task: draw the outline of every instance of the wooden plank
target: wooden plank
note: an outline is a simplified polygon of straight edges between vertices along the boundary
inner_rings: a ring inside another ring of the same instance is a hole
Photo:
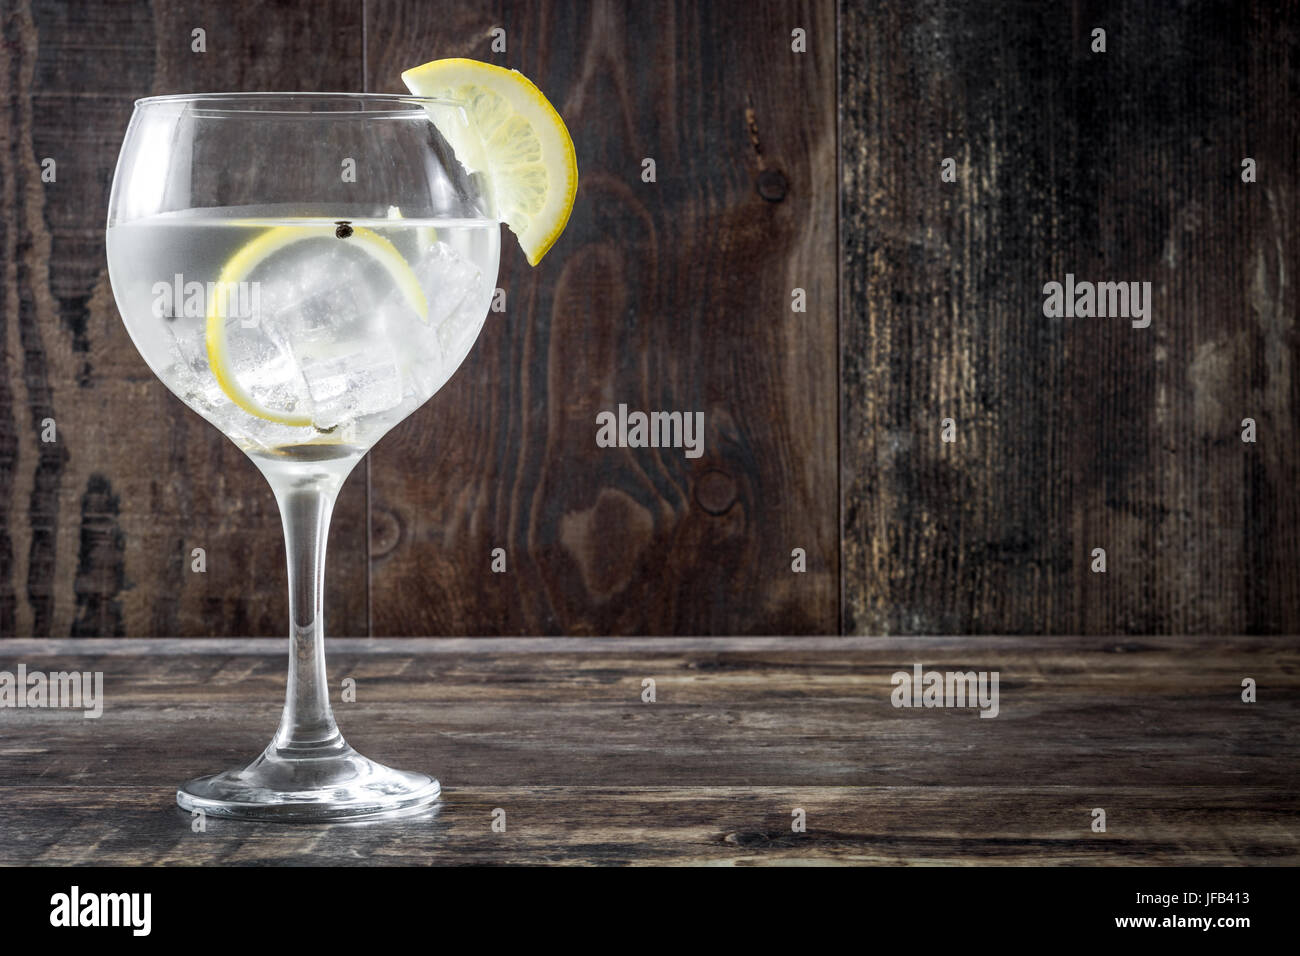
[[[618,652],[417,654],[349,652],[330,655],[331,687],[355,679],[356,702],[337,704],[339,723],[353,744],[378,760],[432,771],[453,786],[789,786],[1042,786],[1097,787],[1276,786],[1300,791],[1300,742],[1290,730],[1300,715],[1300,664],[1295,647],[1224,638],[1220,647],[1096,647],[1069,641],[1047,653],[1029,639],[1015,646],[927,648],[922,659],[905,649]],[[7,786],[151,785],[163,790],[188,777],[252,758],[272,735],[283,698],[285,660],[279,654],[193,654],[183,655],[1,656],[0,669],[103,671],[105,712],[97,721],[66,710],[0,709],[0,778]],[[995,719],[980,718],[974,710],[895,708],[891,676],[918,663],[926,670],[999,671],[999,713]],[[1244,676],[1258,682],[1259,703],[1245,705],[1238,696]],[[641,701],[645,678],[655,680],[656,702]]]
[[[266,484],[240,451],[168,393],[138,356],[116,312],[104,260],[103,233],[113,169],[134,98],[152,93],[263,89],[359,89],[362,70],[360,5],[342,0],[308,5],[240,5],[217,13],[203,3],[67,3],[19,2],[5,21],[3,226],[6,290],[0,329],[0,499],[0,637],[62,635],[284,635],[288,610],[279,517]],[[367,634],[365,474],[362,470],[347,484],[336,512],[328,574],[330,627],[337,633]],[[207,550],[207,573],[191,574],[189,554],[197,546]],[[49,417],[57,423],[58,443],[40,442],[40,422]],[[57,182],[42,184],[40,160],[57,159]],[[207,53],[191,52],[191,29],[206,29]]]
[[[802,650],[672,649],[628,652],[620,640],[570,652],[419,653],[349,651],[331,658],[333,687],[346,675],[356,680],[357,703],[336,705],[351,742],[376,759],[439,774],[447,794],[436,814],[371,828],[283,827],[211,821],[201,835],[172,804],[178,781],[252,758],[273,731],[283,687],[284,659],[269,653],[38,655],[0,656],[0,670],[103,670],[106,706],[97,721],[68,710],[0,708],[0,862],[176,864],[407,863],[709,863],[1294,864],[1299,856],[1300,654],[1290,640],[1250,638],[1144,644],[1062,639],[1052,649],[1028,637],[1020,641],[942,642],[920,661],[926,669],[998,668],[1001,712],[992,720],[958,709],[899,709],[890,704],[891,673],[916,663],[905,646]],[[1258,680],[1258,703],[1240,702],[1242,675]],[[656,679],[656,703],[641,702],[642,678]],[[507,833],[491,832],[491,812],[506,809]],[[790,831],[795,808],[807,811],[807,833]],[[1107,812],[1106,833],[1090,831],[1096,806]]]
[[[850,633],[1288,633],[1300,629],[1297,516],[1295,274],[1300,261],[1295,222],[1300,188],[1295,3],[1211,2],[1180,9],[1093,4],[878,2],[840,4],[841,76],[843,432],[845,630]],[[1122,318],[1050,319],[1043,316],[1043,286],[1068,274],[1090,281],[1151,281],[1154,301],[1150,328],[1136,329]],[[1258,162],[1258,183],[1242,183],[1240,162],[1248,155]],[[1090,573],[1092,548],[1107,549],[1107,574]],[[1246,416],[1259,423],[1256,445],[1239,440]],[[957,182],[939,179],[943,157],[956,159]],[[939,440],[944,418],[955,419],[958,441]],[[1107,51],[1092,53],[1092,30],[1106,29]]]
[[[1085,796],[1064,789],[932,787],[539,788],[497,787],[449,788],[435,813],[376,826],[293,826],[210,820],[204,833],[193,833],[189,816],[170,805],[170,795],[133,787],[105,787],[89,798],[85,789],[48,787],[17,793],[0,787],[0,827],[9,837],[0,848],[0,865],[485,865],[910,865],[1295,865],[1300,853],[1294,821],[1300,796],[1277,790],[1201,788],[1191,792],[1129,788],[1093,790]],[[1091,832],[1092,807],[1107,807],[1107,833]],[[805,810],[807,831],[792,833],[792,810]],[[492,832],[493,811],[505,810],[506,833]]]
[[[401,3],[367,3],[367,85],[376,91],[401,91],[400,71],[436,57],[471,56],[519,69],[539,84],[566,119],[578,151],[581,188],[567,231],[539,269],[530,270],[507,235],[498,285],[507,291],[507,312],[492,315],[472,355],[444,390],[372,452],[372,615],[374,634],[800,634],[838,631],[838,562],[835,471],[834,12],[830,2],[689,4]],[[633,409],[703,411],[707,422],[704,456],[689,460],[677,449],[600,449],[595,446],[595,416],[621,403]],[[489,573],[491,550],[506,549],[508,573]],[[793,28],[807,29],[808,53],[791,52]],[[794,547],[807,550],[808,572],[790,572]],[[506,29],[506,53],[492,53],[490,30]],[[806,290],[807,313],[790,311],[795,286]],[[656,162],[657,183],[640,179],[645,157]]]

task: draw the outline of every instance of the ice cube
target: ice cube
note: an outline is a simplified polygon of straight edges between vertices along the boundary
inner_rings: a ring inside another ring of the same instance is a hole
[[[385,329],[385,337],[398,351],[399,368],[408,388],[426,399],[438,385],[429,381],[430,376],[436,376],[445,364],[442,348],[434,328],[423,322],[412,308],[404,302],[390,300],[382,307],[381,316]]]
[[[403,395],[403,383],[396,352],[386,339],[332,341],[328,343],[297,343],[294,354],[298,368],[304,378],[311,404],[313,425],[321,430],[328,430],[361,417],[387,411],[399,405]]]
[[[463,361],[476,338],[484,322],[488,307],[488,302],[478,295],[471,294],[438,326],[437,334],[445,355],[455,369]]]
[[[472,261],[462,256],[445,242],[436,241],[424,250],[418,262],[414,264],[413,269],[425,293],[429,307],[429,325],[438,329],[482,284],[482,273]]]
[[[227,354],[230,372],[256,403],[279,412],[301,414],[308,408],[309,400],[305,382],[292,352],[287,343],[267,335],[259,328],[243,329],[237,319],[228,319],[226,329]]]
[[[428,321],[421,319],[396,289],[386,298],[381,311],[389,338],[401,348],[402,369],[414,391],[424,400],[435,393],[457,368],[473,341],[469,334],[481,325],[487,304],[483,299],[484,281],[480,269],[444,242],[436,241],[427,246],[413,269],[425,294],[428,307]]]
[[[360,417],[389,410],[401,403],[403,386],[398,359],[385,332],[379,308],[387,283],[380,284],[380,269],[373,263],[340,247],[322,249],[318,246],[297,261],[283,265],[268,293],[264,291],[261,337],[286,353],[304,384],[303,407],[308,409],[316,428],[328,431]]]
[[[222,389],[211,372],[201,336],[189,335],[179,334],[170,323],[167,328],[171,338],[172,363],[160,373],[160,378],[185,404],[238,443],[269,447],[301,440],[301,429],[251,416],[237,406]],[[299,405],[305,401],[305,387],[299,376],[288,404]]]
[[[285,264],[274,280],[263,284],[261,327],[267,336],[284,345],[310,340],[322,341],[335,338],[341,333],[354,336],[373,332],[368,323],[376,298],[362,263],[338,248],[302,255],[299,261]]]
[[[201,358],[195,353],[189,338],[177,334],[173,324],[164,324],[170,338],[171,364],[158,373],[161,380],[191,408],[209,418],[223,402],[228,401],[209,369],[206,356]]]

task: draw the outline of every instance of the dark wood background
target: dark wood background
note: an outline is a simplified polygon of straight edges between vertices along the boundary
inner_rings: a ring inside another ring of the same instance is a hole
[[[1030,4],[941,2],[481,3],[363,0],[232,4],[3,0],[0,245],[5,271],[0,340],[0,636],[283,635],[286,609],[280,527],[268,488],[244,456],[156,382],[124,333],[107,281],[102,237],[113,166],[134,98],[153,93],[255,89],[400,91],[400,70],[438,56],[470,56],[519,68],[548,93],[574,133],[582,181],[569,231],[536,271],[505,241],[500,282],[509,297],[452,383],[376,448],[344,488],[329,543],[329,629],[336,634],[1290,633],[1300,630],[1294,414],[1297,403],[1297,3]],[[706,412],[706,455],[595,448],[594,414],[615,404]],[[1137,331],[1121,319],[1045,320],[1041,286],[1065,275],[1154,283],[1153,325]],[[488,572],[492,548],[507,548],[509,574]],[[1088,571],[1092,547],[1107,549],[1107,574]],[[207,574],[189,571],[190,548],[206,548]],[[58,183],[40,182],[41,158],[58,160]],[[1238,440],[1246,416],[1259,422],[1258,444]],[[41,444],[40,421],[55,418],[60,441]],[[1107,29],[1107,53],[1089,52],[1093,27]],[[1257,159],[1259,182],[1240,182],[1244,156]],[[940,182],[940,160],[956,158],[958,182]],[[507,29],[507,53],[490,51],[492,27]],[[192,28],[207,30],[207,54],[190,52]],[[808,552],[808,573],[790,572],[794,547]],[[657,160],[658,183],[640,182],[645,156]],[[790,311],[792,288],[807,290],[807,312]],[[807,30],[807,53],[790,51],[793,28]],[[957,422],[957,443],[938,440],[945,417]]]
[[[1184,633],[1295,632],[1300,625],[1300,537],[1298,533],[1296,276],[1300,274],[1297,97],[1300,92],[1300,10],[1295,3],[1232,2],[1059,4],[902,2],[842,5],[842,433],[844,626],[849,632]],[[1089,280],[1148,280],[1154,296],[1152,325],[1139,331],[1122,319],[1044,319],[1042,287],[1070,272]],[[939,183],[939,160],[956,159],[958,183]],[[1090,573],[1090,554],[1098,546],[1107,552],[1107,573]],[[945,416],[957,421],[957,443],[937,440]],[[1239,440],[1246,416],[1259,424],[1256,445]],[[1240,180],[1244,156],[1259,164],[1256,184]],[[1091,32],[1106,29],[1107,52],[1091,53]]]

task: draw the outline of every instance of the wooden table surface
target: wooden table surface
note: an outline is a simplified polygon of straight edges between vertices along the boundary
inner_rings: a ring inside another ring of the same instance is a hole
[[[338,721],[361,752],[396,766],[433,771],[444,783],[444,801],[432,815],[385,823],[315,826],[210,821],[199,834],[173,802],[177,783],[253,758],[275,727],[284,686],[283,641],[5,641],[0,669],[103,671],[105,708],[97,721],[66,710],[0,708],[0,864],[741,864],[1295,864],[1300,856],[1299,657],[1294,640],[1275,638],[1151,639],[1037,638],[806,638],[793,651],[783,639],[486,639],[332,640],[329,663]],[[890,703],[891,675],[919,663],[927,670],[997,670],[1001,704],[995,720],[960,709],[897,709]],[[356,680],[356,703],[341,703],[337,692],[346,677]],[[1258,702],[1241,702],[1241,681],[1249,676],[1258,684]],[[1106,832],[1092,831],[1094,807],[1106,810]],[[646,678],[655,680],[655,703],[641,701]],[[506,832],[491,829],[496,808],[505,810]],[[796,809],[806,812],[806,832],[791,828]]]

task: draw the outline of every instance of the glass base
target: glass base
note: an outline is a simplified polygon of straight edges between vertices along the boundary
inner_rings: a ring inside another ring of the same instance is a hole
[[[274,743],[250,766],[190,780],[177,791],[177,804],[186,811],[200,810],[215,817],[296,822],[319,822],[379,818],[416,813],[438,802],[441,784],[429,775],[392,769],[360,755],[340,737],[324,744],[306,747],[279,746]]]

